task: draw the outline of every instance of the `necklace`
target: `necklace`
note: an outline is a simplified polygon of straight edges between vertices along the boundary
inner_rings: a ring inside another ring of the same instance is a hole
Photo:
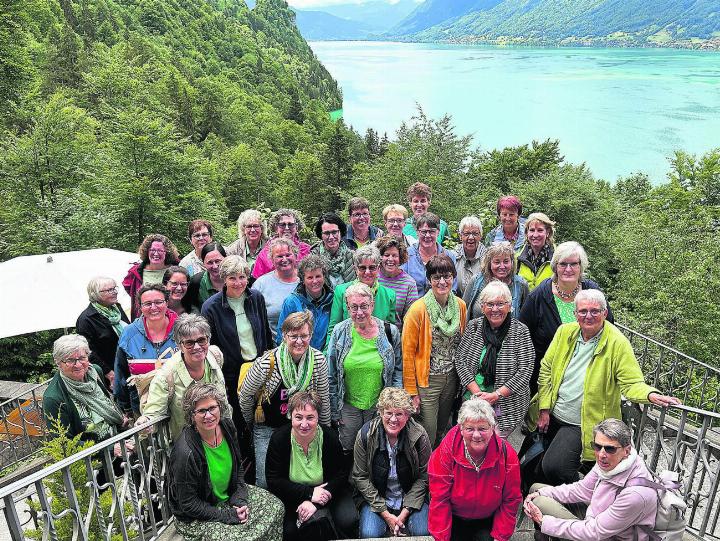
[[[465,449],[465,456],[471,465],[475,470],[477,472],[478,472],[483,464],[486,457],[487,452],[479,462],[479,463],[474,460],[469,451],[466,444]]]
[[[554,281],[554,285],[558,296],[565,301],[569,301],[573,299],[577,294],[580,290],[581,285],[579,282],[573,290],[569,292],[565,292],[561,290],[558,283]]]

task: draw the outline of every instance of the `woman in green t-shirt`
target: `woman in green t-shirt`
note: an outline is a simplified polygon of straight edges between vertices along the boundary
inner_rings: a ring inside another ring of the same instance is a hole
[[[183,401],[183,409],[186,425],[172,449],[169,472],[169,498],[171,510],[176,519],[176,528],[186,541],[261,541],[282,538],[283,504],[267,491],[245,483],[236,431],[230,416],[230,408],[222,390],[213,384],[193,383],[187,388]]]

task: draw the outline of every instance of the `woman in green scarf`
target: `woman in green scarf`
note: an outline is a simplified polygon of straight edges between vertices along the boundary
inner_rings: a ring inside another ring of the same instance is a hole
[[[426,266],[426,277],[432,288],[411,306],[404,320],[402,339],[403,367],[403,385],[413,398],[415,408],[434,448],[441,442],[458,388],[458,377],[453,364],[453,357],[465,327],[466,315],[466,304],[451,292],[456,275],[455,263],[448,256],[440,254],[431,257]]]
[[[274,430],[289,423],[288,410],[288,400],[299,391],[315,390],[319,395],[323,405],[319,412],[319,422],[325,426],[330,426],[329,391],[327,364],[322,352],[310,346],[313,328],[313,316],[309,310],[289,314],[281,326],[283,340],[280,346],[267,352],[253,363],[239,389],[239,400],[243,418],[248,425],[253,427],[253,437],[255,449],[256,475],[256,485],[266,488],[265,473],[265,458],[267,447]]]
[[[79,316],[76,323],[76,332],[86,338],[90,349],[90,363],[100,366],[104,375],[103,384],[110,390],[114,379],[114,365],[119,336],[125,326],[129,324],[129,320],[126,314],[118,302],[118,288],[116,282],[111,277],[98,276],[91,279],[87,286],[89,305]]]

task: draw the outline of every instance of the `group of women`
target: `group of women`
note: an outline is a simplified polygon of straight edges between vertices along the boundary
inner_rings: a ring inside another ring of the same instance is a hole
[[[631,349],[612,324],[612,315],[596,283],[586,279],[589,258],[578,242],[554,243],[555,222],[541,212],[522,218],[522,205],[514,195],[498,200],[498,226],[484,237],[480,219],[469,215],[458,224],[459,245],[452,251],[442,245],[448,225],[429,210],[432,191],[420,182],[408,189],[409,212],[400,204],[389,205],[381,212],[386,233],[370,224],[370,203],[359,196],[348,203],[349,226],[335,213],[324,213],[313,227],[318,240],[312,247],[299,239],[303,223],[297,210],[281,208],[270,217],[267,229],[259,212],[248,209],[238,217],[238,240],[225,247],[215,241],[211,223],[194,219],[187,230],[193,250],[180,261],[175,245],[162,235],[148,235],[139,248],[140,262],[132,266],[123,284],[133,300],[129,319],[117,302],[117,284],[110,278],[95,278],[88,284],[89,306],[77,320],[78,335],[59,339],[54,354],[59,370],[46,394],[46,415],[88,438],[101,439],[136,422],[153,422],[168,414],[173,445],[169,483],[170,501],[179,532],[188,540],[241,539],[326,539],[430,534],[436,539],[510,539],[522,499],[518,455],[507,439],[524,423],[543,439],[547,456],[534,468],[532,482],[574,483],[586,460],[597,458],[602,481],[620,455],[637,460],[624,433],[602,428],[599,410],[619,415],[619,392],[636,401],[668,405],[677,401],[644,384]],[[548,497],[569,504],[588,492],[582,488],[559,491],[537,485],[524,506],[543,532],[587,540],[592,530],[566,526],[567,512],[545,504]],[[580,409],[589,379],[603,382],[601,391],[592,391],[594,406]],[[613,502],[592,506],[585,523],[612,511]],[[152,379],[146,392],[137,384],[148,374]]]

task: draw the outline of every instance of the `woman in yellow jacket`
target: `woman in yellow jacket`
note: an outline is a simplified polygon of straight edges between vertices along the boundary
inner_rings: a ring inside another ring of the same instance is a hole
[[[452,293],[452,285],[457,273],[452,260],[443,253],[430,258],[426,266],[426,277],[432,288],[411,306],[405,317],[402,334],[403,376],[403,386],[413,398],[414,408],[420,413],[420,421],[428,434],[430,443],[436,448],[442,439],[458,388],[458,377],[453,364],[453,358],[466,324],[466,304]]]
[[[526,279],[530,292],[545,279],[552,277],[553,273],[550,265],[555,247],[553,239],[555,224],[546,214],[539,212],[529,215],[525,223],[525,234],[526,242],[518,257],[518,274]]]

